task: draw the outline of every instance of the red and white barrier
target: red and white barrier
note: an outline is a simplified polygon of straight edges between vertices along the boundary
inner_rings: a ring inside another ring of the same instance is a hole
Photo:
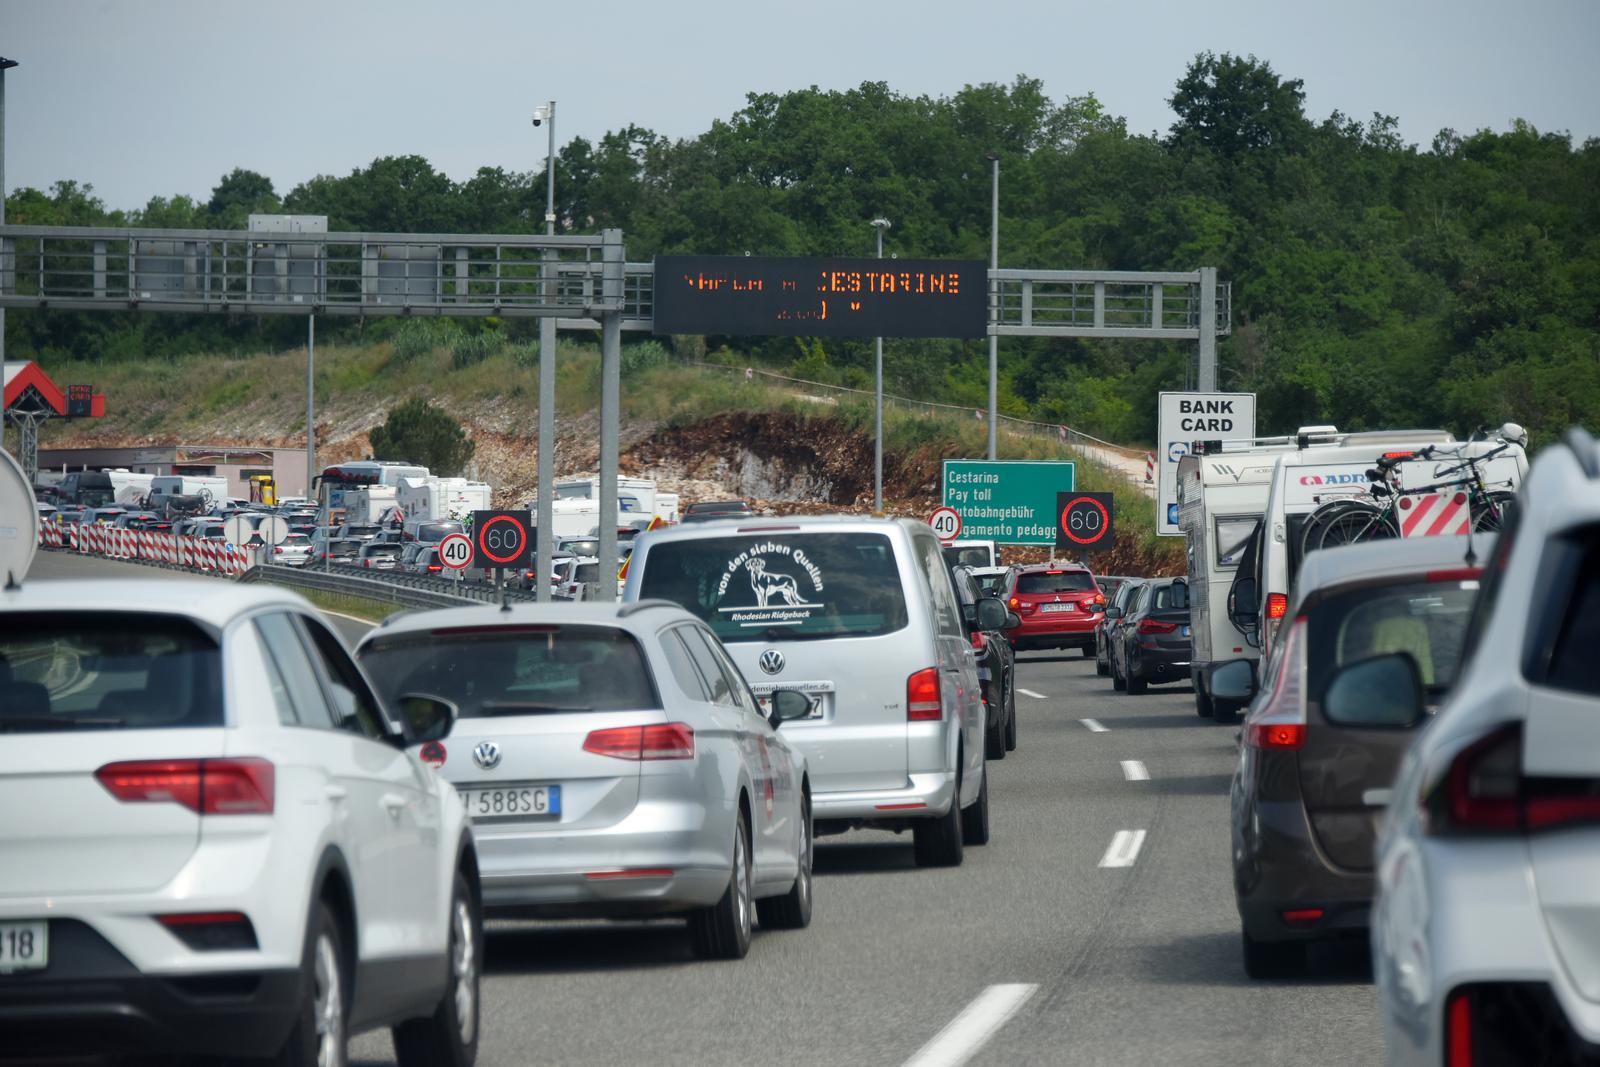
[[[1153,454],[1147,452],[1145,457],[1146,465],[1145,482],[1150,483],[1154,482],[1155,463]]]
[[[1425,536],[1458,535],[1469,533],[1471,516],[1467,493],[1459,491],[1451,494],[1433,493],[1404,496],[1398,501],[1401,535],[1406,538]]]
[[[81,553],[120,559],[146,560],[232,576],[243,572],[249,565],[249,552],[208,538],[187,537],[121,528],[98,524],[65,523],[49,520],[41,523],[39,537],[40,546],[56,548],[74,548]]]

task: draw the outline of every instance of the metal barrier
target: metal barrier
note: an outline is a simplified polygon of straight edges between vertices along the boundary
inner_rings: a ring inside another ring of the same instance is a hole
[[[382,578],[302,567],[268,565],[248,568],[238,579],[242,583],[267,583],[297,590],[312,590],[409,608],[444,608],[499,601],[499,593],[490,586],[459,583],[389,572]],[[513,599],[529,599],[520,591],[512,591],[507,594]],[[448,586],[463,585],[459,591],[450,591]]]

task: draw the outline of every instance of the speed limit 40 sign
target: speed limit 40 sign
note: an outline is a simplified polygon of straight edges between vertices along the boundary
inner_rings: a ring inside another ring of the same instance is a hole
[[[1110,549],[1114,544],[1113,507],[1113,494],[1093,492],[1058,492],[1057,497],[1057,514],[1056,549],[1087,551]]]
[[[447,536],[439,542],[438,553],[439,561],[445,567],[456,570],[465,569],[471,564],[474,550],[472,540],[464,534],[456,533]]]
[[[934,510],[929,517],[929,524],[939,539],[946,542],[952,541],[959,537],[962,529],[962,520],[960,514],[953,507],[941,507]]]
[[[531,514],[526,511],[474,511],[472,538],[473,555],[471,565],[476,568],[495,569],[513,569],[521,567],[532,559]]]

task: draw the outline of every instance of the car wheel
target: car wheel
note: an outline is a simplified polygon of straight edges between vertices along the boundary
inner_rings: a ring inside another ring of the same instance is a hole
[[[1212,718],[1214,714],[1214,708],[1212,700],[1202,681],[1196,678],[1193,684],[1197,714],[1203,718]]]
[[[1005,758],[1004,706],[986,702],[984,705],[986,718],[984,740],[985,758],[989,760],[999,760]]]
[[[811,919],[813,892],[814,840],[810,797],[808,793],[802,796],[800,819],[799,867],[795,882],[788,893],[782,896],[758,901],[756,907],[759,922],[764,929],[799,929],[808,926]]]
[[[750,942],[753,913],[749,826],[742,810],[736,822],[732,868],[727,888],[716,904],[691,912],[688,925],[694,954],[701,959],[742,959],[747,954]]]
[[[1238,721],[1238,707],[1230,702],[1226,702],[1213,698],[1211,702],[1212,706],[1212,720],[1219,725],[1229,725]]]
[[[1110,667],[1108,661],[1100,655],[1099,651],[1097,648],[1096,659],[1096,672],[1097,676],[1104,677],[1110,675]]]
[[[1117,663],[1113,657],[1110,666],[1110,672],[1112,681],[1113,689],[1117,691],[1123,691],[1125,688],[1125,682],[1123,677],[1117,666]]]
[[[963,844],[961,832],[961,814],[959,804],[960,781],[958,777],[956,790],[947,813],[935,819],[920,820],[914,825],[913,840],[915,861],[918,867],[947,867],[960,865],[963,857]]]
[[[1293,977],[1303,974],[1306,968],[1306,944],[1300,941],[1282,942],[1264,942],[1253,939],[1247,932],[1242,932],[1243,961],[1246,975],[1254,980]]]
[[[345,974],[345,960],[339,926],[327,904],[319,900],[311,914],[302,966],[302,1003],[287,1041],[274,1060],[277,1067],[343,1067],[347,1064],[349,979]]]
[[[1017,748],[1018,738],[1018,729],[1015,699],[1015,680],[1013,676],[1006,688],[1006,729],[1005,746],[1008,751],[1013,751]]]
[[[982,777],[977,800],[970,806],[961,811],[961,835],[964,845],[979,846],[986,845],[989,840],[989,804],[987,784],[987,772]]]
[[[443,997],[430,1016],[406,1021],[391,1030],[398,1067],[468,1067],[475,1062],[479,1032],[480,1006],[479,992],[483,943],[481,912],[465,876],[457,872],[454,879],[447,956],[449,967],[449,984]]]

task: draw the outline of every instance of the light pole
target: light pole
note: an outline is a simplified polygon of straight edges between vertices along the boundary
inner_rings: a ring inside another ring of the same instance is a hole
[[[883,511],[883,354],[882,337],[875,337],[875,441],[874,464],[874,512]],[[881,261],[883,254],[883,232],[892,225],[889,220],[880,217],[870,221],[876,232],[876,255]]]
[[[999,171],[999,155],[991,153],[987,157],[991,164],[992,186],[991,207],[990,314],[991,320],[988,339],[989,349],[989,401],[987,457],[991,462],[997,460],[997,351],[998,337],[997,330],[999,313],[998,304],[998,283],[992,275],[998,269]]]
[[[4,178],[5,132],[5,95],[4,91],[5,81],[5,71],[19,65],[17,61],[0,56],[0,225],[5,223],[5,204],[6,188]],[[0,361],[4,361],[5,349],[5,309],[0,306]],[[0,268],[15,266],[10,264],[0,264]]]
[[[538,487],[536,524],[535,593],[538,602],[548,602],[552,596],[548,575],[553,553],[553,521],[555,429],[556,317],[548,311],[540,320],[539,403],[537,473]],[[555,100],[534,110],[532,122],[535,129],[542,124],[547,125],[547,198],[545,218],[546,236],[553,235],[556,216],[554,206]],[[547,248],[543,254],[542,274],[544,303],[553,303],[552,269],[553,250]]]

